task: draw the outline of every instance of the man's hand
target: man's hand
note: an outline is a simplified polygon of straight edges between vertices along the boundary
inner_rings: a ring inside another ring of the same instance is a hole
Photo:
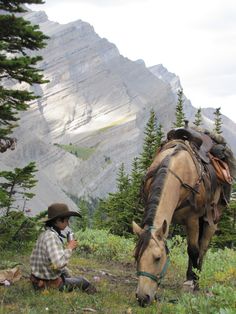
[[[67,247],[68,248],[73,250],[77,248],[78,244],[79,243],[75,240],[70,240],[72,241],[68,242]]]

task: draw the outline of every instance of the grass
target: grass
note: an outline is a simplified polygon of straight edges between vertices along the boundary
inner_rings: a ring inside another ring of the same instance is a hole
[[[102,128],[98,129],[97,132],[104,132],[116,126],[122,125],[123,124],[129,121],[129,117],[126,117],[119,119],[115,121],[114,121],[111,123]]]
[[[96,148],[94,147],[82,147],[70,144],[69,145],[61,144],[54,144],[57,146],[72,154],[73,154],[77,157],[83,160],[87,160],[96,150]]]
[[[42,292],[34,292],[28,279],[29,273],[27,270],[29,267],[26,255],[18,257],[19,261],[24,261],[24,268],[22,280],[9,287],[0,286],[0,300],[1,308],[0,313],[77,313],[84,313],[86,308],[94,309],[99,313],[125,313],[129,307],[136,307],[135,293],[136,281],[132,267],[128,267],[121,264],[98,261],[90,258],[82,258],[75,256],[71,259],[70,268],[74,273],[82,275],[94,282],[96,278],[95,284],[98,290],[97,295],[89,295],[79,291],[68,293],[63,293],[53,290],[46,290]]]
[[[180,238],[169,243],[171,263],[166,276],[158,290],[159,300],[147,308],[142,308],[138,306],[135,296],[135,292],[137,285],[137,279],[135,273],[135,267],[132,257],[134,241],[120,238],[120,244],[118,243],[119,237],[110,236],[106,231],[97,231],[85,230],[83,235],[80,231],[78,235],[81,249],[74,253],[69,266],[74,274],[84,276],[96,285],[98,291],[94,296],[78,291],[69,293],[52,290],[46,290],[42,292],[34,292],[29,281],[29,251],[21,252],[1,252],[2,261],[10,261],[16,263],[21,263],[21,267],[23,276],[21,280],[8,287],[0,286],[0,314],[11,313],[60,313],[64,314],[75,313],[88,313],[92,310],[102,314],[176,314],[236,314],[236,251],[227,249],[216,251],[209,250],[200,279],[200,291],[193,294],[184,292],[181,288],[184,280],[187,262],[186,249],[186,243]],[[119,248],[114,251],[114,244]],[[122,246],[126,248],[122,253]],[[104,245],[107,240],[108,246]]]
[[[84,147],[75,145],[71,143],[69,144],[62,144],[54,143],[56,146],[61,148],[70,153],[83,160],[86,160],[95,152],[98,145],[98,144],[93,147]],[[106,126],[96,130],[96,133],[101,133],[105,132],[110,129],[116,126],[118,126],[129,121],[129,116],[122,118],[115,121],[106,125]],[[111,163],[110,157],[108,155],[105,159],[106,163],[109,164]]]

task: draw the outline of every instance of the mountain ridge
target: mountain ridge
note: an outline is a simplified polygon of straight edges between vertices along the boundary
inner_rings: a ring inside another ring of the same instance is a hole
[[[41,29],[45,34],[50,36],[47,47],[38,52],[43,56],[43,61],[38,66],[44,70],[45,78],[51,82],[38,86],[33,86],[31,90],[42,97],[32,103],[29,110],[21,115],[20,125],[15,131],[14,135],[18,138],[17,150],[4,153],[2,161],[6,167],[20,167],[35,159],[39,170],[38,177],[39,182],[35,190],[36,196],[27,204],[32,209],[32,213],[36,213],[46,208],[50,202],[59,201],[69,203],[72,208],[77,206],[67,197],[71,195],[78,197],[104,197],[110,192],[114,192],[116,184],[116,172],[123,162],[128,173],[131,169],[133,158],[139,155],[142,147],[143,131],[152,108],[157,112],[158,122],[163,125],[165,131],[169,130],[175,120],[175,108],[177,100],[176,92],[180,84],[179,78],[165,69],[161,64],[147,69],[144,62],[131,61],[120,54],[118,48],[107,40],[98,36],[91,25],[80,20],[66,24],[61,24],[49,21],[45,13],[32,11],[23,15],[33,23],[39,24]],[[84,161],[60,148],[63,144],[75,146],[82,151],[87,149],[91,152]],[[184,108],[187,118],[193,122],[196,110],[185,96]],[[231,129],[223,128],[231,142],[235,143],[236,126],[232,121]],[[204,110],[204,122],[212,125],[212,111]]]

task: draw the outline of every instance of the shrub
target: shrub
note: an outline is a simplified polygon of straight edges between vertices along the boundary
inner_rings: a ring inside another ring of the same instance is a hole
[[[231,314],[235,313],[235,309],[233,307],[236,301],[236,294],[235,289],[216,284],[208,291],[208,296],[205,294],[201,294],[194,296],[191,294],[183,294],[179,302],[176,306],[175,311],[176,314],[187,314],[191,313],[212,314],[218,313],[223,314]]]
[[[133,260],[134,241],[131,239],[126,239],[126,238],[110,234],[108,230],[101,230],[87,229],[84,231],[80,231],[76,232],[76,236],[79,240],[79,247],[76,252],[81,253],[90,254],[94,257],[101,259],[116,261],[125,262],[132,262]]]
[[[4,249],[7,248],[9,249],[14,248],[18,248],[27,247],[31,241],[35,241],[38,235],[40,228],[40,226],[35,218],[27,217],[23,212],[15,211],[11,211],[8,216],[4,216],[0,217],[0,248]]]
[[[215,283],[226,283],[232,286],[236,284],[236,251],[226,248],[224,250],[220,249],[216,251],[209,249],[207,253],[206,257],[204,261],[203,269],[200,275],[200,286],[203,288],[209,287]]]

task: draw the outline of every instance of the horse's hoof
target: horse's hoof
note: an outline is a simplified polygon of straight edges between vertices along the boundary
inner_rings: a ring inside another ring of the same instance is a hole
[[[182,288],[183,292],[193,292],[195,289],[195,284],[193,280],[188,280],[183,283],[183,287]]]

